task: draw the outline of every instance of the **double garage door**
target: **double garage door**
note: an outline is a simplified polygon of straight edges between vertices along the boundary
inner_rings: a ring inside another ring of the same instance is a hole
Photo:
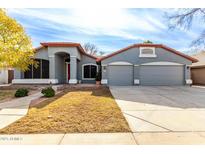
[[[183,65],[169,65],[165,66],[157,65],[141,65],[139,69],[139,75],[140,85],[150,85],[148,86],[157,85],[183,85],[184,83],[184,69]],[[109,66],[108,75],[108,84],[111,85],[125,86],[129,86],[134,84],[134,67],[130,65],[126,66]]]

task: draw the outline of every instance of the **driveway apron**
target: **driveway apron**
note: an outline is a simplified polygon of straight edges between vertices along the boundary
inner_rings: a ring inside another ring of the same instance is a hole
[[[165,141],[165,143],[175,144],[174,138],[179,138],[183,140],[178,142],[183,144],[186,138],[194,136],[194,143],[198,143],[197,138],[199,139],[200,143],[205,143],[205,139],[203,136],[205,132],[205,123],[202,121],[205,121],[205,88],[182,86],[128,86],[117,86],[110,87],[111,92],[115,99],[123,114],[127,120],[132,131],[138,142],[143,139],[144,140],[140,143],[145,144],[150,144],[157,143],[157,138],[161,141]],[[161,140],[159,138],[161,135]],[[147,140],[143,138],[144,136]],[[158,142],[161,144],[162,142]]]

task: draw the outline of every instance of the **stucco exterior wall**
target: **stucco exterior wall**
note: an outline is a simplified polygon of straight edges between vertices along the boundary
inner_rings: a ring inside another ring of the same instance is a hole
[[[191,69],[189,65],[184,65],[185,79],[191,79]]]
[[[102,79],[107,79],[108,77],[108,68],[107,64],[103,64],[103,66],[101,63],[102,70],[101,68],[102,71],[101,76],[102,74]]]
[[[82,55],[81,57],[81,61],[78,62],[77,74],[78,80],[81,80],[83,84],[84,83],[95,83],[95,80],[83,80],[82,77],[82,68],[83,64],[96,64],[96,60],[85,55]]]
[[[65,70],[65,66],[64,57],[63,57],[59,55],[55,55],[55,79],[58,79],[59,83],[65,83],[66,81],[66,77],[65,74],[66,76]]]
[[[138,66],[134,65],[134,77],[135,79],[139,79],[140,73],[140,67],[141,66],[137,65]]]
[[[81,60],[81,54],[78,49],[77,47],[48,47],[48,52],[50,71],[50,76],[48,76],[52,79],[58,79],[59,81],[59,83],[66,82],[66,77],[65,64],[64,59],[61,58],[61,60],[58,58],[59,54],[64,53],[69,54],[70,58],[70,78],[69,82],[72,83],[77,83],[77,60]]]
[[[4,69],[0,69],[0,84],[4,84],[8,83],[8,70]]]
[[[140,48],[132,48],[108,58],[101,61],[102,69],[105,65],[107,67],[106,71],[104,71],[102,70],[102,79],[108,79],[108,70],[107,72],[110,63],[115,62],[119,62],[117,61],[123,62],[127,62],[133,64],[134,68],[134,79],[139,79],[139,75],[140,65],[147,63],[154,62],[171,62],[175,63],[182,64],[184,68],[184,76],[185,80],[188,79],[190,79],[190,68],[186,66],[190,66],[192,63],[191,61],[181,56],[175,54],[162,48],[155,48],[155,52],[157,56],[158,57],[139,57],[140,52]]]
[[[40,59],[49,60],[48,52],[48,48],[41,48],[43,49],[39,49],[35,54],[35,58]]]
[[[17,69],[14,69],[14,79],[22,79],[23,77],[23,72]]]
[[[61,53],[66,53],[70,55],[71,56],[75,57],[80,60],[81,59],[81,55],[76,47],[48,47],[48,56],[53,56],[54,55],[63,52]]]
[[[202,68],[191,68],[191,77],[193,81],[193,84],[200,85],[205,85],[205,67],[200,67]]]
[[[101,61],[101,64],[108,64],[112,62],[119,61],[125,61],[133,64],[134,65],[139,65],[145,63],[152,62],[165,61],[178,63],[186,65],[191,65],[192,63],[191,61],[178,55],[177,55],[166,50],[161,48],[155,48],[155,52],[157,56],[157,57],[150,58],[140,57],[139,56],[140,51],[139,48],[131,48],[133,49],[128,49],[128,50],[116,55]]]
[[[37,59],[40,59],[49,60],[48,52],[48,48],[42,48],[40,49],[36,52],[34,57]],[[24,72],[21,71],[17,69],[14,69],[14,79],[23,79],[24,77]]]

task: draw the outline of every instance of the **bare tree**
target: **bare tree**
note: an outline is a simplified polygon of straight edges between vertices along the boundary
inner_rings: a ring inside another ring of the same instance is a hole
[[[99,51],[99,55],[102,56],[106,53],[102,51]]]
[[[194,20],[194,18],[198,18],[201,22],[201,24],[205,25],[205,9],[203,8],[190,8],[186,9],[178,9],[172,14],[170,13],[166,14],[166,16],[169,22],[169,29],[181,28],[185,30],[189,30],[191,27]],[[198,38],[192,41],[190,46],[195,47],[200,47],[205,48],[205,29],[200,33]]]
[[[92,55],[97,55],[98,52],[99,54],[99,51],[96,45],[94,44],[92,44],[88,42],[89,43],[85,43],[83,46],[84,50],[89,54]]]

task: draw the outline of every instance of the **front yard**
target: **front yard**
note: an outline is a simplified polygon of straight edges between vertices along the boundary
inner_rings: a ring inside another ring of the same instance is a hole
[[[47,86],[43,85],[9,85],[11,86],[0,87],[0,103],[3,103],[9,101],[13,99],[16,99],[16,97],[14,96],[17,89],[22,88],[28,89],[29,91],[28,95],[31,95],[37,92],[39,92],[40,89]]]
[[[129,132],[130,129],[118,106],[117,105],[108,88],[106,87],[93,88],[93,87],[88,88],[82,87],[84,88],[72,88],[65,90],[61,93],[52,98],[49,99],[37,104],[32,105],[29,110],[28,114],[23,118],[19,120],[5,128],[0,131],[1,134],[16,134],[39,133],[88,133],[88,132],[92,133],[96,132],[100,133],[105,132]]]
[[[15,90],[0,90],[0,103],[11,100],[13,97],[14,99]]]

